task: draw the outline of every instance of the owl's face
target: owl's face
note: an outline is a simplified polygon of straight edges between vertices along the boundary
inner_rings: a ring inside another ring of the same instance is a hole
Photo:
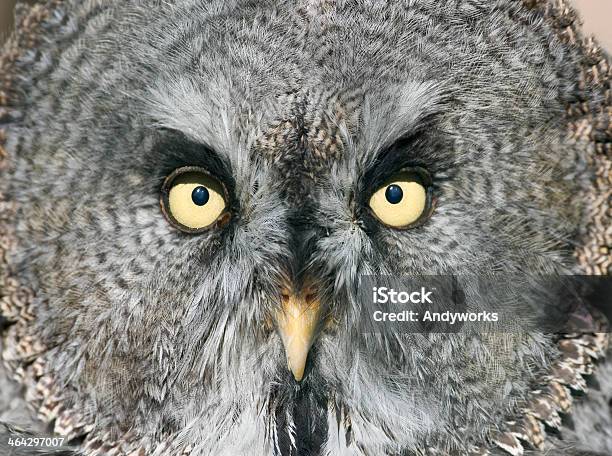
[[[561,113],[573,87],[558,75],[572,73],[571,60],[542,28],[537,36],[522,21],[527,15],[518,6],[494,8],[486,2],[415,2],[356,7],[314,2],[270,5],[178,2],[151,10],[127,5],[93,11],[81,39],[42,60],[26,118],[21,122],[9,190],[19,204],[18,249],[14,259],[39,292],[37,327],[49,349],[48,356],[71,404],[96,417],[96,425],[120,433],[129,427],[154,441],[175,433],[203,448],[229,451],[295,446],[306,454],[333,443],[327,436],[340,434],[367,451],[391,451],[441,439],[447,430],[486,424],[488,414],[502,413],[517,387],[531,378],[526,366],[547,355],[547,341],[509,334],[484,337],[427,335],[365,337],[357,322],[370,309],[356,295],[363,274],[551,273],[566,270],[581,210],[579,153],[565,143]],[[70,24],[62,32],[70,39]]]

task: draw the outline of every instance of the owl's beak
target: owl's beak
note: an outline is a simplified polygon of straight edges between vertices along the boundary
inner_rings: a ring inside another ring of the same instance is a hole
[[[307,289],[298,293],[291,291],[284,292],[282,306],[276,316],[276,322],[286,353],[288,366],[297,382],[303,379],[308,354],[314,340],[319,323],[321,311],[321,306],[318,296]]]

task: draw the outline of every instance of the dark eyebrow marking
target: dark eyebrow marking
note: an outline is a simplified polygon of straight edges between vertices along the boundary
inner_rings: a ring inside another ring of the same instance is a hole
[[[436,123],[436,116],[431,116],[427,122],[422,122],[416,130],[411,131],[400,137],[388,147],[378,151],[360,176],[360,182],[359,186],[362,191],[376,187],[394,174],[405,168],[417,167],[426,169],[431,175],[452,168],[455,163],[455,157],[453,151],[453,137],[439,128]]]
[[[180,131],[169,129],[161,129],[159,139],[151,151],[149,163],[156,168],[150,170],[151,174],[156,175],[161,182],[176,169],[189,166],[203,168],[226,185],[231,194],[234,187],[234,180],[230,159],[207,146],[192,140]]]

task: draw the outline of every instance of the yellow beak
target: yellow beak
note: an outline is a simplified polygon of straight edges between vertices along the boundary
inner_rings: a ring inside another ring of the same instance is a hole
[[[319,324],[321,310],[320,301],[314,294],[310,294],[305,290],[298,294],[292,292],[283,294],[282,309],[277,312],[276,319],[277,327],[284,346],[287,358],[288,366],[296,381],[300,381],[303,377],[309,351],[316,335],[316,331]]]

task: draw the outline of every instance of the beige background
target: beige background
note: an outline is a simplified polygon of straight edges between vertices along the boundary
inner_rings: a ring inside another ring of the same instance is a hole
[[[572,0],[574,4],[582,14],[586,30],[590,33],[595,34],[607,50],[612,52],[612,0]],[[4,38],[12,20],[12,9],[16,0],[0,0],[0,41]]]

